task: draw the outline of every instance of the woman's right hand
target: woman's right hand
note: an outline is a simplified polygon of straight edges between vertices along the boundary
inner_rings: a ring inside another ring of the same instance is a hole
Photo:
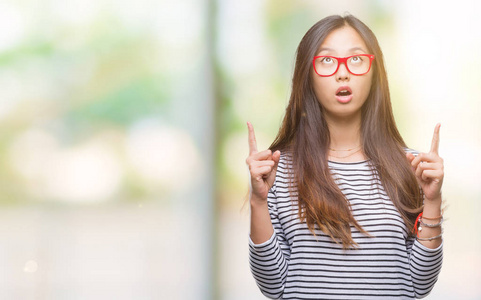
[[[280,151],[278,150],[273,153],[270,149],[259,152],[257,150],[257,145],[253,127],[251,123],[247,122],[248,129],[249,151],[249,155],[246,160],[246,164],[249,166],[250,176],[250,193],[251,201],[256,200],[267,200],[268,192],[274,183],[277,167],[280,157]]]

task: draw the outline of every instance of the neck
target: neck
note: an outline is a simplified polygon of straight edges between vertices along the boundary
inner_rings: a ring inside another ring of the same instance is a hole
[[[350,149],[361,145],[361,135],[360,131],[361,125],[361,117],[359,113],[356,117],[345,118],[341,119],[336,119],[326,118],[328,124],[330,135],[330,148],[335,149]]]

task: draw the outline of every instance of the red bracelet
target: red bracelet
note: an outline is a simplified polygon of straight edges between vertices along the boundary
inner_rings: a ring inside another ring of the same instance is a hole
[[[419,222],[422,217],[423,213],[421,212],[416,219],[412,232],[413,234],[414,232],[419,239],[418,224]]]

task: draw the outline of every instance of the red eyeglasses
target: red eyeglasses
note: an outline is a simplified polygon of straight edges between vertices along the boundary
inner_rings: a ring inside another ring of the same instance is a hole
[[[344,63],[348,71],[352,74],[357,76],[367,74],[371,68],[372,60],[374,60],[375,56],[371,54],[359,54],[346,57],[322,56],[314,56],[313,63],[314,69],[317,74],[322,77],[328,77],[334,75],[338,70],[341,63]]]

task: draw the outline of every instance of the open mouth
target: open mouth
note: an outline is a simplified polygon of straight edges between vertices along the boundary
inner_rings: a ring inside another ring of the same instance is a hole
[[[346,89],[347,90],[342,90],[337,93],[336,95],[339,96],[348,96],[352,94],[352,92],[351,91]]]
[[[341,103],[349,103],[352,99],[352,91],[349,86],[341,86],[343,87],[339,87],[336,92],[336,96],[337,100]]]
[[[348,86],[340,86],[336,91],[336,95],[339,96],[343,97],[344,96],[350,96],[352,93],[352,91],[350,87]]]

